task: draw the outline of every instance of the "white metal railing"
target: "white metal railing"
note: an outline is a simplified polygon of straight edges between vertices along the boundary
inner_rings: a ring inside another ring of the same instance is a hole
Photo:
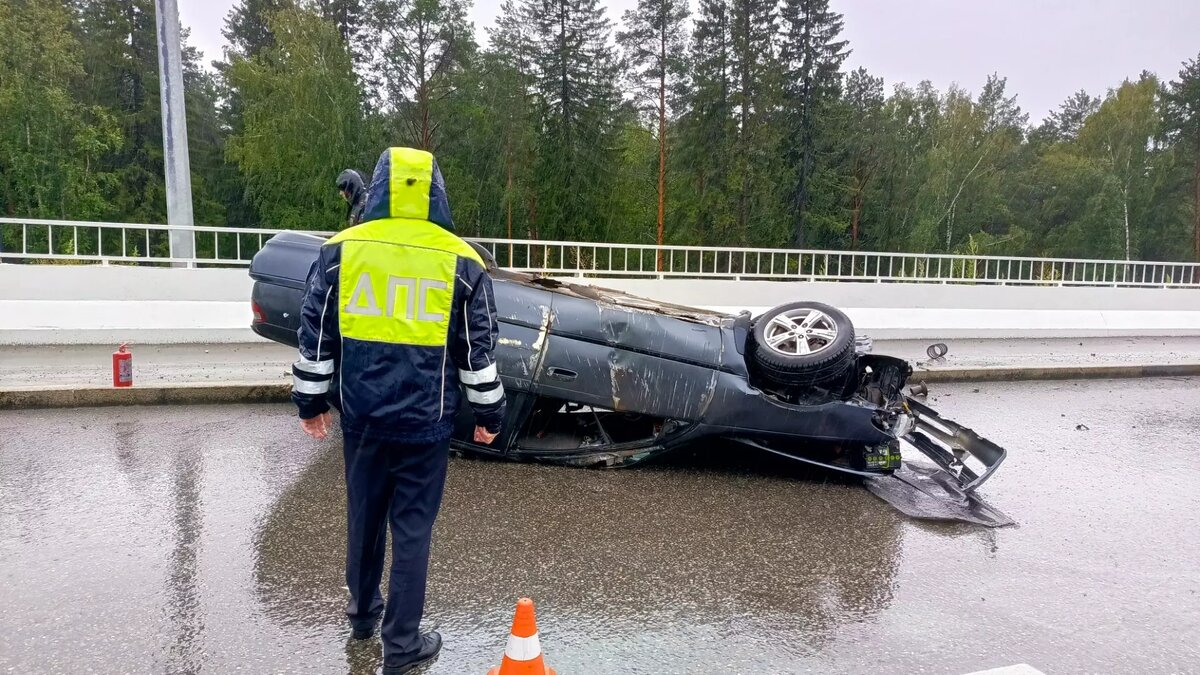
[[[37,262],[227,266],[241,266],[249,264],[253,256],[278,230],[197,226],[192,227],[148,224],[0,218],[0,262]],[[182,231],[193,232],[194,252],[192,257],[173,257],[170,250],[169,234]],[[329,232],[312,232],[316,234],[328,236]]]
[[[650,245],[516,240],[482,238],[473,240],[491,251],[501,267],[550,275],[609,277],[751,279],[1037,285],[1200,288],[1200,263],[1185,263],[964,255]],[[80,263],[212,266],[246,266],[264,243],[281,230],[0,218],[0,262],[76,264]],[[172,231],[192,231],[195,254],[189,257],[171,257],[169,236]],[[328,232],[310,232],[327,237]]]

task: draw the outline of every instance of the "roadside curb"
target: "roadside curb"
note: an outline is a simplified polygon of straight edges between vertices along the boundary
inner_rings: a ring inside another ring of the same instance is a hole
[[[0,388],[0,410],[138,405],[223,404],[253,404],[290,402],[291,384],[286,382],[259,382],[255,383],[196,384],[137,386],[129,388],[93,387]],[[1181,364],[1018,367],[971,368],[915,370],[909,383],[1002,382],[1089,379],[1118,379],[1152,377],[1200,376],[1200,363]]]
[[[996,367],[974,368],[916,369],[909,380],[911,384],[921,381],[929,383],[1026,381],[1089,379],[1118,379],[1150,377],[1200,376],[1200,363],[1184,363],[1180,364],[1052,366],[1036,367]]]
[[[44,408],[93,407],[135,405],[221,404],[270,403],[290,402],[291,383],[257,383],[211,384],[204,383],[161,386],[136,386],[128,388],[100,387],[61,387],[0,389],[0,410]]]

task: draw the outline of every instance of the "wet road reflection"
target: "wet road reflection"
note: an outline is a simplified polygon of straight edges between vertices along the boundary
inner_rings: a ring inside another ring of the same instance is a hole
[[[1190,637],[1200,632],[1200,533],[1192,524],[1200,466],[1190,460],[1200,411],[1200,381],[1156,379],[1131,390],[1126,383],[940,386],[937,408],[1010,447],[1009,462],[986,489],[988,498],[1021,523],[1002,531],[908,521],[858,486],[736,448],[713,447],[654,466],[622,471],[596,471],[454,459],[431,563],[428,615],[447,638],[447,650],[432,673],[485,672],[501,655],[515,597],[527,594],[537,599],[544,648],[552,665],[564,673],[961,671],[1028,661],[1046,670],[1172,672],[1193,670],[1200,656]],[[344,619],[344,498],[340,446],[301,440],[287,406],[225,406],[0,413],[0,669],[16,672],[248,672],[372,673],[379,664],[378,643],[350,643]]]
[[[693,458],[637,471],[602,472],[463,459],[453,461],[431,569],[429,612],[454,648],[443,665],[463,664],[462,670],[486,668],[504,640],[515,596],[531,594],[542,606],[541,631],[557,646],[577,641],[576,649],[632,638],[659,653],[683,647],[711,663],[721,663],[726,647],[715,641],[728,632],[788,634],[794,639],[776,646],[782,659],[819,647],[829,633],[846,620],[867,620],[888,604],[899,551],[901,519],[858,488],[840,484],[796,486],[788,465],[769,464],[756,474]],[[340,448],[327,448],[273,507],[257,540],[255,576],[258,594],[274,621],[330,632],[343,631],[344,495],[341,481],[329,479],[341,470]],[[307,542],[302,554],[296,550],[296,541]]]

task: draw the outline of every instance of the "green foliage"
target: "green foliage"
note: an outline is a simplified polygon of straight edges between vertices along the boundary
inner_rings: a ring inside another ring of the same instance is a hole
[[[707,244],[742,240],[736,232],[735,202],[731,196],[734,144],[737,134],[733,113],[734,105],[732,92],[734,79],[731,16],[728,0],[700,0],[698,15],[695,20],[690,57],[690,87],[684,93],[683,112],[677,123],[680,147],[672,157],[673,175],[680,176],[672,205],[674,241]]]
[[[619,171],[618,133],[627,112],[619,111],[620,93],[617,88],[619,69],[615,52],[610,45],[611,25],[596,0],[523,0],[522,17],[529,21],[528,43],[520,48],[531,56],[534,109],[539,122],[533,172],[535,187],[536,210],[531,229],[541,237],[605,240],[612,221],[613,196]]]
[[[1170,82],[1164,97],[1165,109],[1165,130],[1171,149],[1172,159],[1182,169],[1179,184],[1173,194],[1177,194],[1180,187],[1190,188],[1192,197],[1188,205],[1179,209],[1180,215],[1189,217],[1192,242],[1191,253],[1200,261],[1200,56],[1184,63],[1177,80]],[[1168,237],[1168,241],[1175,242],[1175,237]],[[1171,255],[1164,252],[1159,255]]]
[[[838,171],[827,162],[833,149],[828,128],[841,83],[840,67],[849,54],[846,41],[839,39],[843,25],[842,16],[829,10],[829,0],[784,0],[781,13],[782,48],[780,58],[785,73],[783,121],[785,155],[792,169],[787,191],[792,210],[791,241],[795,246],[804,246],[807,240],[815,239],[806,231],[813,226],[817,231],[817,240],[830,240],[841,228],[838,223],[844,221],[832,212],[833,200],[825,199],[825,208],[810,214],[813,204],[812,188],[817,187],[827,198],[837,191]],[[807,223],[811,215],[815,222]]]
[[[101,163],[101,158],[122,146],[122,133],[112,115],[102,107],[81,103],[74,94],[84,76],[81,45],[71,31],[71,14],[58,0],[20,0],[0,4],[0,92],[0,214],[35,217],[88,219],[106,216],[111,208],[111,196],[117,177]]]
[[[738,240],[763,245],[782,245],[785,240],[784,230],[786,226],[781,213],[785,203],[782,183],[785,175],[784,159],[779,152],[784,128],[777,118],[784,94],[777,43],[778,23],[776,3],[766,0],[732,0],[730,16],[731,97],[736,135],[732,149],[731,186],[734,194],[735,228],[731,234]]]
[[[1152,152],[1151,143],[1162,126],[1157,104],[1158,82],[1154,76],[1145,75],[1137,82],[1126,81],[1103,102],[1095,114],[1087,119],[1079,133],[1078,149],[1104,170],[1106,191],[1120,206],[1107,228],[1121,232],[1121,251],[1126,259],[1132,259],[1140,230],[1145,227],[1138,196],[1143,195]]]
[[[462,80],[464,67],[474,54],[475,47],[467,17],[468,6],[463,0],[374,0],[372,4],[372,40],[379,45],[381,78],[385,97],[379,108],[390,113],[397,124],[392,137],[396,143],[433,151],[440,151],[441,136],[439,129],[447,118],[458,112],[451,100]]]
[[[1081,90],[1032,128],[1003,77],[992,75],[976,89],[938,91],[927,82],[891,86],[864,70],[842,72],[849,49],[829,0],[696,0],[690,37],[682,0],[639,0],[615,30],[597,0],[505,0],[484,49],[477,44],[468,0],[239,0],[225,19],[228,46],[212,71],[186,46],[183,66],[196,223],[319,229],[337,228],[346,211],[331,182],[347,166],[368,171],[383,147],[405,144],[434,150],[446,178],[458,232],[473,236],[654,242],[661,231],[668,244],[741,245],[1103,258],[1200,259],[1200,56],[1185,63],[1172,81],[1145,74],[1098,97]],[[153,0],[9,0],[0,4],[0,208],[3,215],[158,222],[165,220],[161,125]],[[31,235],[38,246],[48,245],[46,228]],[[55,249],[75,243],[55,232]],[[223,252],[237,242],[231,236],[220,239]]]
[[[241,171],[262,221],[272,227],[303,229],[336,229],[343,217],[343,206],[331,182],[340,171],[360,157],[358,145],[363,128],[359,92],[353,76],[350,56],[335,27],[308,9],[285,9],[269,16],[268,25],[275,42],[253,58],[234,61],[228,75],[231,85],[239,89],[244,97],[244,127],[241,134],[229,138],[228,155]]]

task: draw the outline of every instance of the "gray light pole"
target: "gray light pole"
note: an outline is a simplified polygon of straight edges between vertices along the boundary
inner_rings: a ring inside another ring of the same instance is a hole
[[[181,31],[176,0],[155,0],[157,25],[161,109],[162,119],[168,225],[192,227],[193,223],[192,197],[190,177],[190,164],[188,147],[181,49]],[[194,233],[182,231],[170,231],[170,255],[174,258],[195,258]]]

